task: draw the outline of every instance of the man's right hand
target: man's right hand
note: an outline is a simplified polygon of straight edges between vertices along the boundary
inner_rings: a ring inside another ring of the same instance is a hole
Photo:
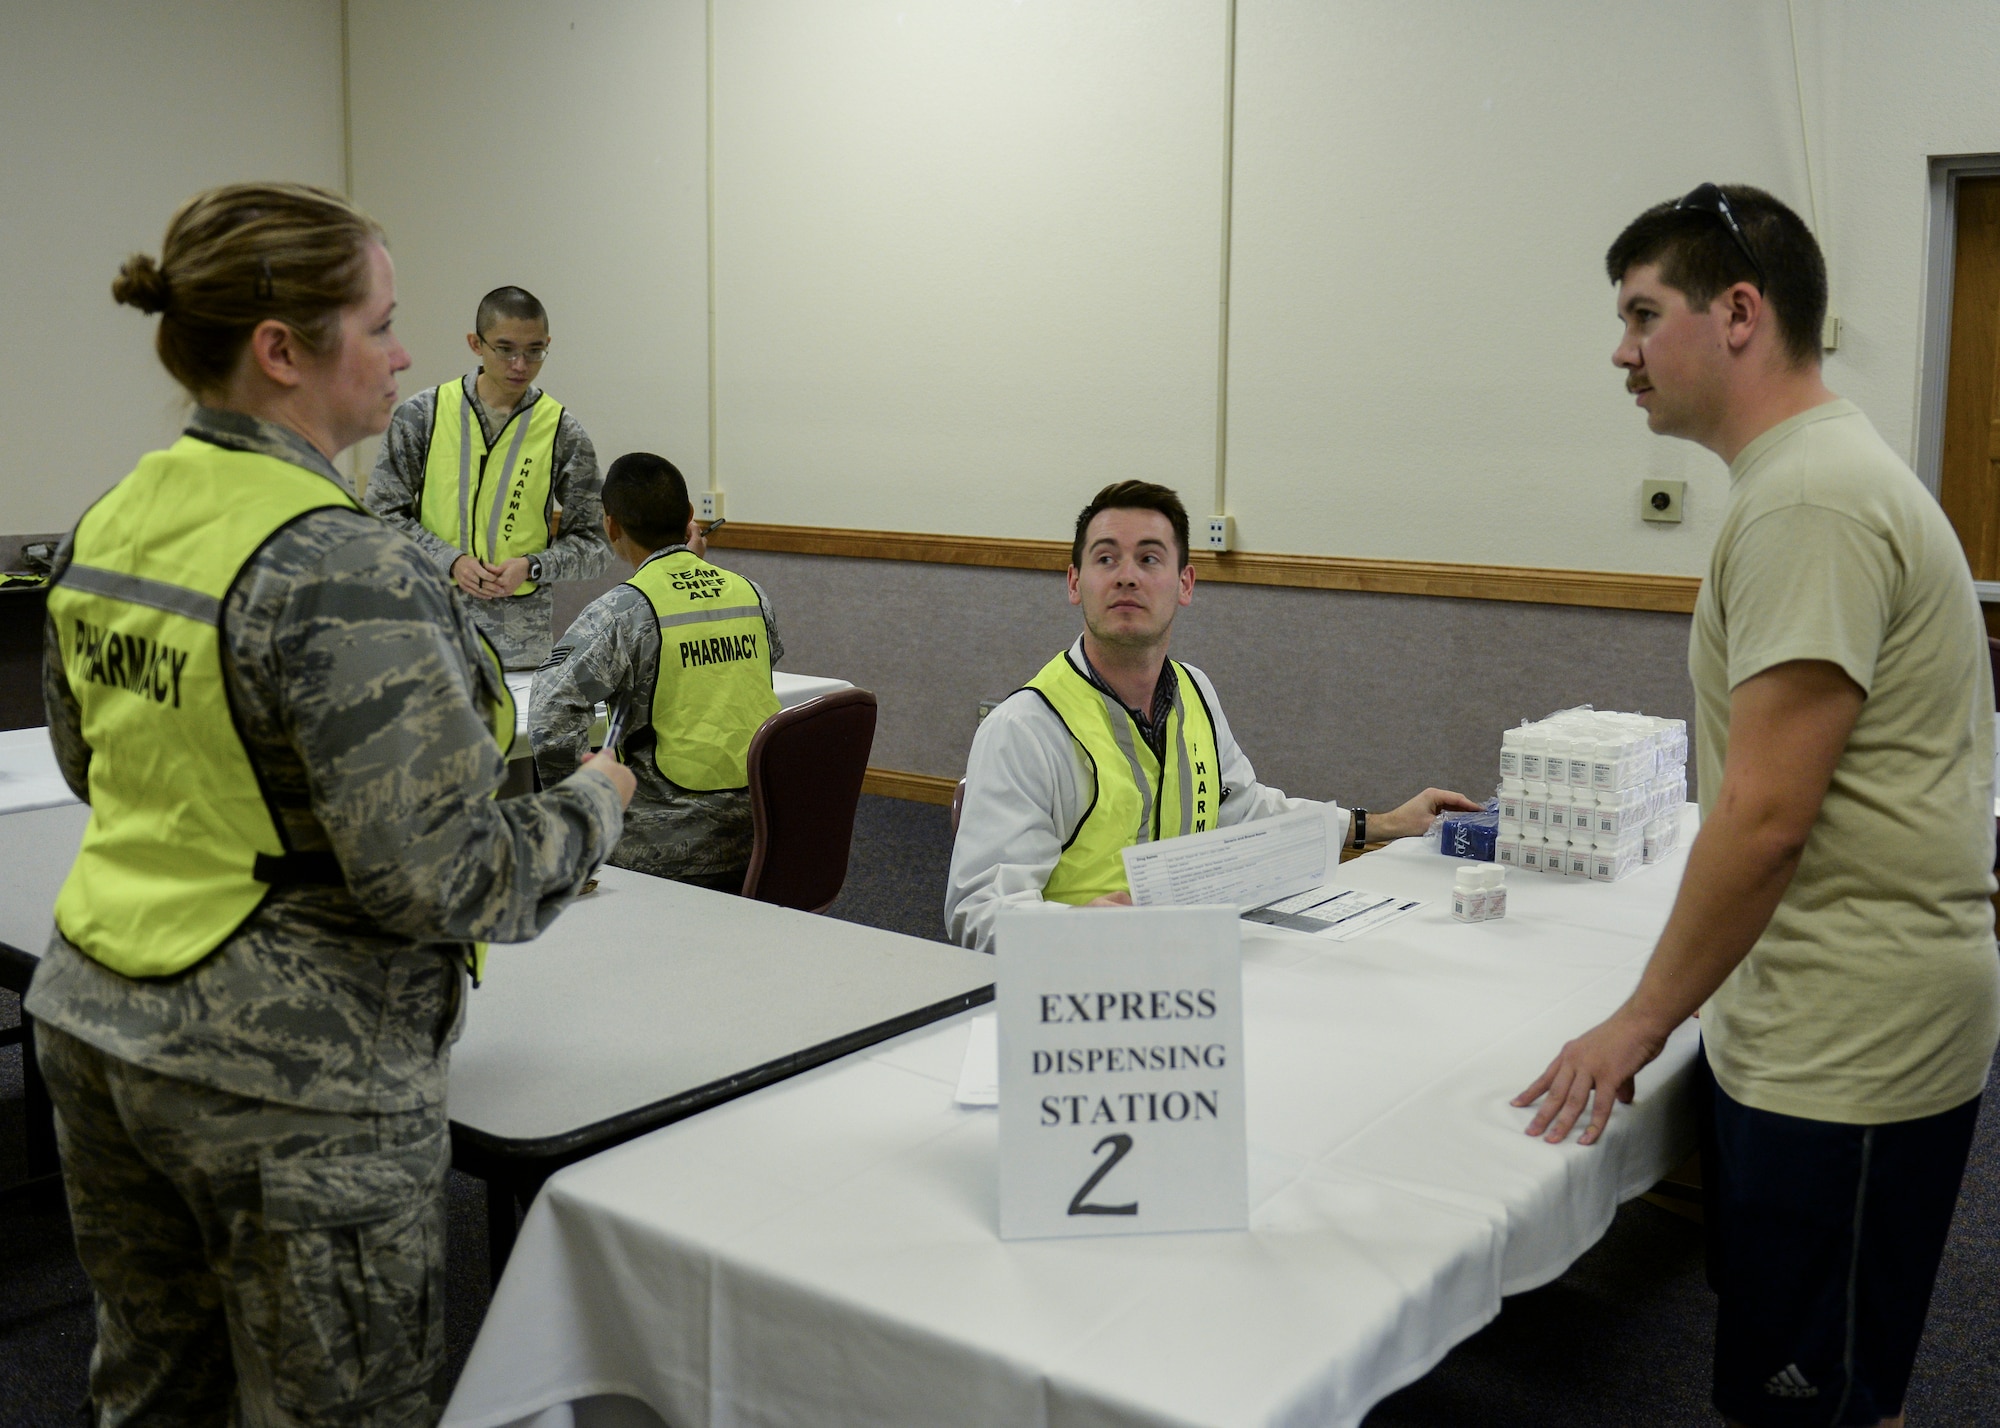
[[[452,580],[464,593],[479,599],[497,599],[502,593],[496,570],[470,555],[460,555],[452,564],[450,572]]]
[[[1129,907],[1134,905],[1133,900],[1130,893],[1121,891],[1096,898],[1085,906],[1094,907]]]
[[[609,779],[617,790],[621,800],[621,807],[628,807],[636,791],[636,780],[630,769],[618,760],[608,750],[601,750],[581,764],[581,770],[595,770]]]

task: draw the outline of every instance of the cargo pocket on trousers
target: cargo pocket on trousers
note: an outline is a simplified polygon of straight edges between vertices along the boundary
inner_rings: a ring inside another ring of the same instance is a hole
[[[444,1213],[442,1186],[448,1158],[447,1132],[441,1125],[435,1133],[409,1145],[346,1155],[267,1160],[260,1166],[265,1230],[272,1248],[271,1386],[279,1406],[306,1421],[354,1421],[362,1409],[400,1397],[435,1396],[444,1363],[443,1305]]]

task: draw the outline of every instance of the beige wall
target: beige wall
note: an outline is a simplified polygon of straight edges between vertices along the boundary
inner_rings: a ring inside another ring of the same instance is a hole
[[[1239,43],[1230,502],[1250,548],[1701,574],[1727,489],[1722,466],[1695,447],[1649,437],[1607,361],[1617,335],[1601,254],[1630,216],[1707,178],[1767,186],[1812,222],[1797,97],[1801,85],[1842,345],[1825,363],[1830,384],[1861,403],[1899,452],[1912,457],[1920,364],[1928,155],[2000,151],[2000,7],[1978,3],[1798,4],[1800,75],[1795,80],[1786,4],[1719,0],[1471,6],[1440,0],[1329,6],[1309,0],[1244,0]],[[1676,528],[1638,520],[1638,484],[1645,476],[1689,479],[1688,522]]]
[[[6,459],[0,466],[0,533],[64,530],[143,453],[173,439],[187,408],[151,351],[152,319],[110,301],[109,286],[125,256],[137,250],[157,255],[168,216],[189,195],[217,183],[263,177],[341,185],[340,9],[337,0],[186,0],[170,5],[118,3],[114,0],[5,0],[0,15],[0,309],[8,319],[0,350]]]
[[[604,461],[640,447],[670,456],[698,486],[707,484],[704,14],[698,0],[627,0],[552,5],[534,0],[484,0],[476,6],[432,0],[350,0],[350,97],[355,199],[385,225],[398,267],[399,331],[415,362],[402,384],[407,394],[469,370],[475,360],[464,344],[479,296],[503,283],[526,286],[549,308],[554,347],[541,379],[583,421]]]
[[[1648,437],[1606,361],[1615,333],[1600,254],[1642,205],[1709,177],[1759,182],[1809,210],[1784,0],[1522,0],[1502,7],[1425,0],[1240,0],[1227,501],[1246,549],[1698,573],[1720,509],[1721,469],[1699,451]],[[1144,473],[1180,485],[1199,515],[1212,504],[1223,159],[1224,0],[1021,4],[1008,0],[731,1],[715,6],[716,447],[730,514],[752,521],[1049,537],[1099,480]],[[590,427],[604,457],[647,445],[708,479],[707,17],[697,1],[349,0],[354,193],[387,224],[399,265],[411,390],[462,370],[470,305],[487,286],[521,281],[550,303],[558,347],[545,379]],[[140,324],[102,296],[122,252],[153,244],[171,204],[202,183],[259,172],[339,177],[338,5],[237,2],[204,6],[10,5],[0,110],[15,143],[0,182],[8,306],[28,340],[7,345],[15,460],[0,474],[1,530],[59,526],[173,425],[171,393],[151,367]],[[2000,7],[1965,0],[1797,5],[1804,104],[1843,339],[1827,370],[1907,455],[1921,373],[1927,156],[2000,150]],[[1637,520],[1639,480],[1691,478],[1688,524],[1658,529]],[[94,390],[132,394],[107,413]]]
[[[1205,492],[1212,486],[1222,177],[1223,8],[1212,0],[1110,0],[1089,4],[882,0],[815,6],[780,0],[741,0],[716,7],[716,172],[719,478],[731,514],[757,521],[1036,536],[1063,536],[1081,497],[1108,479],[1139,474]]]

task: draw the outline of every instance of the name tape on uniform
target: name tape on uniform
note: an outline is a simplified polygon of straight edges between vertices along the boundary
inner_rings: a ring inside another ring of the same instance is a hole
[[[1244,1228],[1247,1224],[1247,1144],[1244,1114],[1240,927],[1234,906],[1103,910],[1018,909],[1000,914],[995,929],[998,976],[1000,1234],[1006,1239]]]

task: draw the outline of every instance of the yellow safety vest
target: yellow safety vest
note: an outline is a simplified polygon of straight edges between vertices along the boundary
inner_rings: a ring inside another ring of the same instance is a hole
[[[1074,663],[1068,650],[1054,658],[1025,686],[1042,697],[1059,717],[1094,770],[1094,799],[1069,839],[1043,893],[1045,900],[1077,905],[1130,889],[1121,854],[1127,846],[1213,829],[1220,806],[1219,760],[1213,720],[1201,692],[1183,665],[1168,661],[1176,682],[1166,730],[1164,768],[1142,736],[1133,717],[1116,697],[1101,691]]]
[[[662,775],[681,788],[697,791],[740,789],[747,785],[747,752],[753,734],[781,706],[773,691],[768,634],[755,588],[741,576],[707,564],[684,550],[646,562],[628,583],[646,596],[658,621],[661,649],[650,709],[655,761]]]
[[[552,488],[554,443],[563,408],[544,392],[530,407],[513,415],[490,448],[466,390],[467,377],[437,387],[433,421],[419,507],[422,526],[444,540],[490,565],[547,550],[550,540],[548,516]],[[538,588],[535,582],[524,580],[514,593],[522,596]]]
[[[78,522],[71,561],[48,597],[68,683],[80,709],[82,737],[91,750],[87,786],[92,813],[79,854],[58,896],[54,919],[67,940],[104,965],[130,978],[172,975],[198,963],[228,938],[261,903],[274,883],[340,883],[340,870],[330,854],[290,851],[243,743],[224,682],[220,622],[223,603],[243,567],[284,527],[307,512],[330,507],[358,509],[344,490],[326,477],[274,457],[231,450],[185,435],[166,451],[151,453]],[[511,742],[515,711],[497,679],[506,708],[494,710],[495,732]]]

